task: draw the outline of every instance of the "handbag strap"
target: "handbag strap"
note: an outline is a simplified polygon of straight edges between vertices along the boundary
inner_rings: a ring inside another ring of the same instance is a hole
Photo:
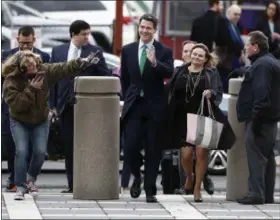
[[[205,97],[203,94],[202,97],[201,101],[200,106],[197,112],[197,115],[199,115],[203,116],[204,105],[204,101]]]
[[[200,106],[197,112],[197,115],[199,115],[203,116],[204,104],[204,100],[206,99],[207,103],[208,111],[210,119],[211,118],[215,120],[215,117],[213,112],[212,105],[209,99],[206,98],[205,99],[205,95],[202,95],[202,97],[201,101]]]
[[[207,99],[207,103],[209,115],[209,117],[215,120],[216,120],[214,115],[212,105],[209,99]]]

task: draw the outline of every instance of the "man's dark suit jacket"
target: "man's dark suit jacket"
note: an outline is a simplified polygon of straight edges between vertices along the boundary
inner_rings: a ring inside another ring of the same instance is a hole
[[[262,19],[257,25],[256,31],[257,30],[261,31],[268,37],[269,47],[269,52],[272,53],[278,60],[280,57],[280,40],[278,40],[272,41],[271,33],[268,21],[267,19]],[[275,22],[274,28],[274,32],[280,34],[280,20],[279,22]]]
[[[55,106],[59,112],[61,112],[66,104],[72,105],[75,103],[74,86],[74,77],[68,77],[59,81],[57,85],[57,94],[55,94],[54,86],[52,87],[50,96],[51,98],[50,106],[52,110]],[[79,74],[79,76],[109,76],[110,74],[103,55],[102,49],[97,46],[88,44],[83,46],[82,45],[82,49],[80,57],[83,58],[88,56],[92,52],[96,53],[99,49],[101,52],[97,54],[100,59],[99,63],[93,65],[89,67],[84,71]],[[67,43],[53,48],[51,56],[51,63],[63,62],[67,62],[68,52],[70,44],[71,43]],[[55,103],[55,95],[57,95],[57,103]]]
[[[47,63],[50,62],[50,56],[49,54],[42,51],[34,47],[33,50],[33,52],[40,55],[42,59],[43,63]],[[7,51],[3,51],[2,54],[1,61],[2,63],[9,57],[13,55],[20,50],[19,49],[18,47]],[[8,115],[8,106],[3,99],[1,104],[2,109],[2,113],[7,113]],[[3,84],[3,78],[2,80],[2,86]]]
[[[141,76],[138,58],[138,52],[139,42],[135,42],[127,45],[123,47],[122,51],[121,62],[121,80],[122,90],[124,98],[124,106],[122,112],[122,119],[126,118],[141,90],[143,90],[144,94],[144,99],[146,99],[148,104],[148,112],[149,116],[155,120],[162,120],[166,103],[164,92],[164,79],[171,77],[173,72],[174,66],[174,62],[172,54],[172,50],[159,42],[155,41],[154,42],[155,51],[156,55],[157,64],[154,68],[148,59],[145,64],[144,69],[143,75]]]
[[[217,12],[210,10],[209,9],[206,13],[201,16],[195,19],[193,22],[191,33],[190,40],[194,41],[198,43],[202,43],[206,45],[211,52],[213,48],[213,43],[219,41],[220,32],[219,34],[218,31],[219,19],[221,19],[221,16]]]

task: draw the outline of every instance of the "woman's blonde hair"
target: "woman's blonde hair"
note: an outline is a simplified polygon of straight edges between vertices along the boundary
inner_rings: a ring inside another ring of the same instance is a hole
[[[208,67],[213,67],[213,68],[217,66],[219,64],[220,60],[218,56],[215,52],[212,52],[211,54],[212,58],[211,63],[209,63],[210,66]]]
[[[26,63],[30,62],[28,58],[33,58],[38,66],[40,63],[41,65],[42,61],[41,56],[31,51],[25,50],[27,51],[19,51],[13,55],[7,58],[2,65],[2,76],[5,77],[12,73],[19,73],[26,65]]]

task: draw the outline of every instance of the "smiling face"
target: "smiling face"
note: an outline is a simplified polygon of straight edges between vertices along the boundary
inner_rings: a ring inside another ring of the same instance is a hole
[[[182,59],[185,60],[183,61],[187,63],[191,61],[191,52],[193,48],[195,45],[195,44],[191,42],[192,43],[187,43],[183,46],[182,55]]]
[[[205,62],[207,62],[206,53],[207,52],[203,49],[198,47],[192,50],[191,57],[191,63],[196,66],[204,66]]]
[[[153,23],[151,21],[143,20],[145,19],[141,20],[140,24],[139,25],[139,34],[141,41],[145,42],[143,43],[149,43],[154,37],[155,32],[156,34],[156,30]]]

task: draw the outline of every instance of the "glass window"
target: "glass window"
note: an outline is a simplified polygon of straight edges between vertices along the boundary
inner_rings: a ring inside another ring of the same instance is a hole
[[[6,37],[2,35],[1,38],[1,43],[2,51],[5,50],[10,50],[11,46],[11,44],[10,40]]]
[[[13,16],[27,15],[32,16],[38,16],[38,14],[34,13],[31,12],[23,8],[20,3],[12,2],[7,1],[8,4],[7,4],[12,15]],[[42,14],[41,16],[43,16]]]
[[[194,1],[167,1],[166,4],[167,21],[166,24],[166,35],[189,35],[191,30],[193,20],[204,13],[208,8],[208,1],[200,0],[202,1],[198,1],[192,0]]]
[[[265,9],[265,5],[264,1],[254,0],[243,0],[238,2],[241,4],[242,12],[240,21],[241,27],[242,27],[244,31],[249,32],[256,29],[256,27],[259,21],[263,18]]]
[[[93,10],[106,10],[105,6],[99,1],[94,0],[82,1],[51,1],[47,0],[49,1],[25,1],[25,4],[30,7],[35,9],[41,12],[46,12],[65,11],[74,11]]]

